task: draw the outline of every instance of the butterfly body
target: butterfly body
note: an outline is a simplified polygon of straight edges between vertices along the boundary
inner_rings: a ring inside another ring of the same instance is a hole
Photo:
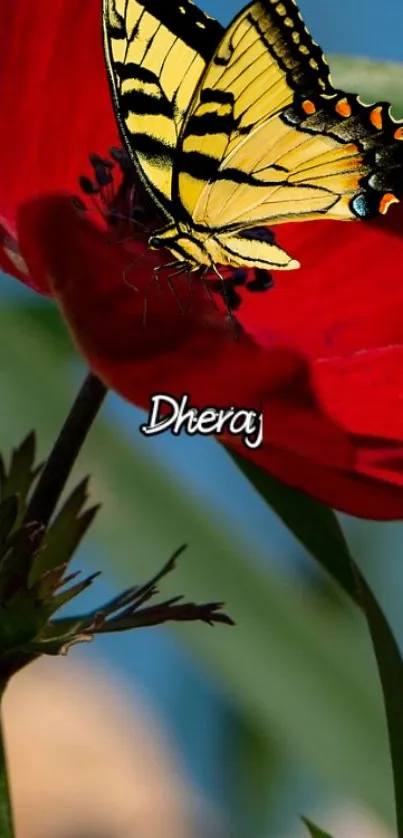
[[[226,233],[214,234],[208,230],[199,230],[179,224],[173,224],[155,232],[150,238],[149,243],[152,249],[168,248],[178,261],[184,261],[193,271],[201,266],[210,267],[217,265],[231,266],[235,268],[249,266],[265,269],[294,269],[299,267],[299,263],[290,257],[270,239],[264,240],[254,236],[254,229],[245,231],[246,235]]]
[[[277,245],[272,234],[263,235],[261,229],[286,222],[319,219],[359,220],[382,214],[403,194],[403,124],[392,120],[387,103],[365,106],[355,95],[334,89],[324,55],[306,29],[294,0],[255,0],[235,17],[227,30],[187,0],[104,0],[104,41],[107,66],[115,108],[125,146],[141,180],[167,224],[150,238],[150,247],[166,247],[192,269],[220,265],[288,270],[300,264]]]

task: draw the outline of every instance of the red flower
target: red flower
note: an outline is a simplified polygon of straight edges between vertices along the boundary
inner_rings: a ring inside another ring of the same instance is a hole
[[[146,234],[134,224],[131,240],[120,243],[110,223],[108,234],[89,212],[79,212],[71,201],[79,176],[90,172],[87,160],[90,152],[104,153],[118,141],[103,66],[99,29],[99,0],[54,0],[50,17],[48,0],[18,0],[0,9],[0,101],[6,130],[1,137],[4,175],[0,187],[0,215],[16,255],[19,250],[28,268],[18,273],[3,248],[2,265],[43,292],[55,294],[80,349],[94,370],[115,390],[134,403],[147,407],[151,393],[167,392],[178,397],[187,392],[195,406],[235,404],[264,411],[264,446],[251,452],[236,438],[225,440],[278,477],[336,507],[364,517],[384,519],[403,517],[403,284],[401,278],[403,259],[403,212],[399,205],[377,223],[316,222],[281,226],[275,231],[280,244],[304,266],[296,272],[275,275],[275,288],[262,295],[240,290],[242,304],[237,314],[243,329],[237,341],[223,305],[214,306],[200,281],[181,276],[173,280],[184,314],[168,287],[164,271],[160,283],[152,281],[152,270],[165,256],[146,250]],[[147,321],[143,326],[144,298],[148,298]],[[117,195],[109,204],[117,206]],[[103,194],[111,193],[110,183]]]

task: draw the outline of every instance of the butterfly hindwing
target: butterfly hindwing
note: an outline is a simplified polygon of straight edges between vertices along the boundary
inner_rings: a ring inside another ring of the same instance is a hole
[[[103,22],[105,55],[115,108],[125,145],[142,181],[158,205],[168,216],[172,216],[172,175],[182,123],[202,74],[224,31],[220,24],[202,12],[188,0],[177,3],[158,0],[103,0]]]
[[[327,64],[319,47],[310,37],[293,0],[258,0],[242,11],[227,30],[205,72],[183,128],[175,180],[179,202],[186,218],[196,225],[224,233],[258,225],[321,217],[348,219],[373,215],[386,210],[389,203],[396,199],[394,191],[403,191],[403,168],[396,166],[396,156],[385,151],[399,144],[403,130],[390,117],[385,106],[364,107],[357,98],[335,90],[332,85]]]

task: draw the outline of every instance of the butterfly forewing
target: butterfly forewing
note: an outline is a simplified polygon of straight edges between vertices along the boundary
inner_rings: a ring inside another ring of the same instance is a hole
[[[179,3],[159,0],[103,0],[103,23],[105,55],[115,108],[124,142],[137,171],[156,202],[168,215],[172,216],[172,175],[178,141],[183,121],[203,71],[224,31],[220,25],[202,12],[188,0],[183,0]]]

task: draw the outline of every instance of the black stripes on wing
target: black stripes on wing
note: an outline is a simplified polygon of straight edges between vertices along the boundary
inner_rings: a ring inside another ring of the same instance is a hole
[[[205,105],[210,106],[201,113],[195,113],[189,118],[186,129],[186,134],[202,137],[208,135],[226,134],[228,137],[237,127],[237,119],[236,121],[233,114],[234,108],[234,97],[232,93],[224,91],[207,88],[201,91],[200,100],[201,105]]]
[[[179,38],[192,49],[203,57],[205,61],[209,61],[216,45],[221,39],[224,29],[216,20],[207,16],[188,0],[149,0],[138,0],[139,4],[152,15],[173,34]]]
[[[241,238],[252,240],[263,241],[267,242],[271,244],[275,242],[275,238],[274,234],[271,230],[266,227],[258,226],[240,231],[237,235]]]
[[[323,94],[332,94],[334,90],[331,80],[329,67],[320,47],[312,38],[306,27],[295,3],[291,0],[264,0],[261,4],[264,14],[268,16],[273,23],[273,35],[268,36],[254,16],[248,15],[250,26],[255,28],[272,56],[285,73],[291,88],[303,90],[305,94],[315,91]],[[288,19],[292,22],[292,26],[288,26],[283,22]],[[286,14],[282,13],[285,7]]]
[[[136,133],[136,151],[141,154],[150,159],[159,161],[161,166],[169,164],[172,165],[175,155],[175,150],[170,146],[166,144],[161,140],[144,133]]]
[[[240,169],[227,167],[220,170],[217,168],[221,165],[221,160],[201,152],[195,151],[189,151],[184,153],[182,152],[180,158],[180,163],[181,171],[189,174],[196,179],[208,182],[210,179],[225,181],[229,181],[233,183],[243,184],[266,189],[270,184],[269,179],[261,180],[256,175],[247,172]],[[271,168],[278,171],[283,171],[288,175],[288,170],[281,166],[273,164]],[[272,183],[278,187],[283,184],[276,179]],[[287,182],[285,177],[283,186]],[[299,184],[300,188],[304,185]]]
[[[229,135],[236,127],[232,114],[226,114],[208,113],[204,114],[194,115],[189,119],[187,127],[189,134],[196,136],[204,137],[206,134],[211,135],[219,134],[223,133]]]
[[[206,88],[201,90],[200,95],[200,104],[210,103],[234,106],[234,94],[230,91],[226,91],[218,89]]]

